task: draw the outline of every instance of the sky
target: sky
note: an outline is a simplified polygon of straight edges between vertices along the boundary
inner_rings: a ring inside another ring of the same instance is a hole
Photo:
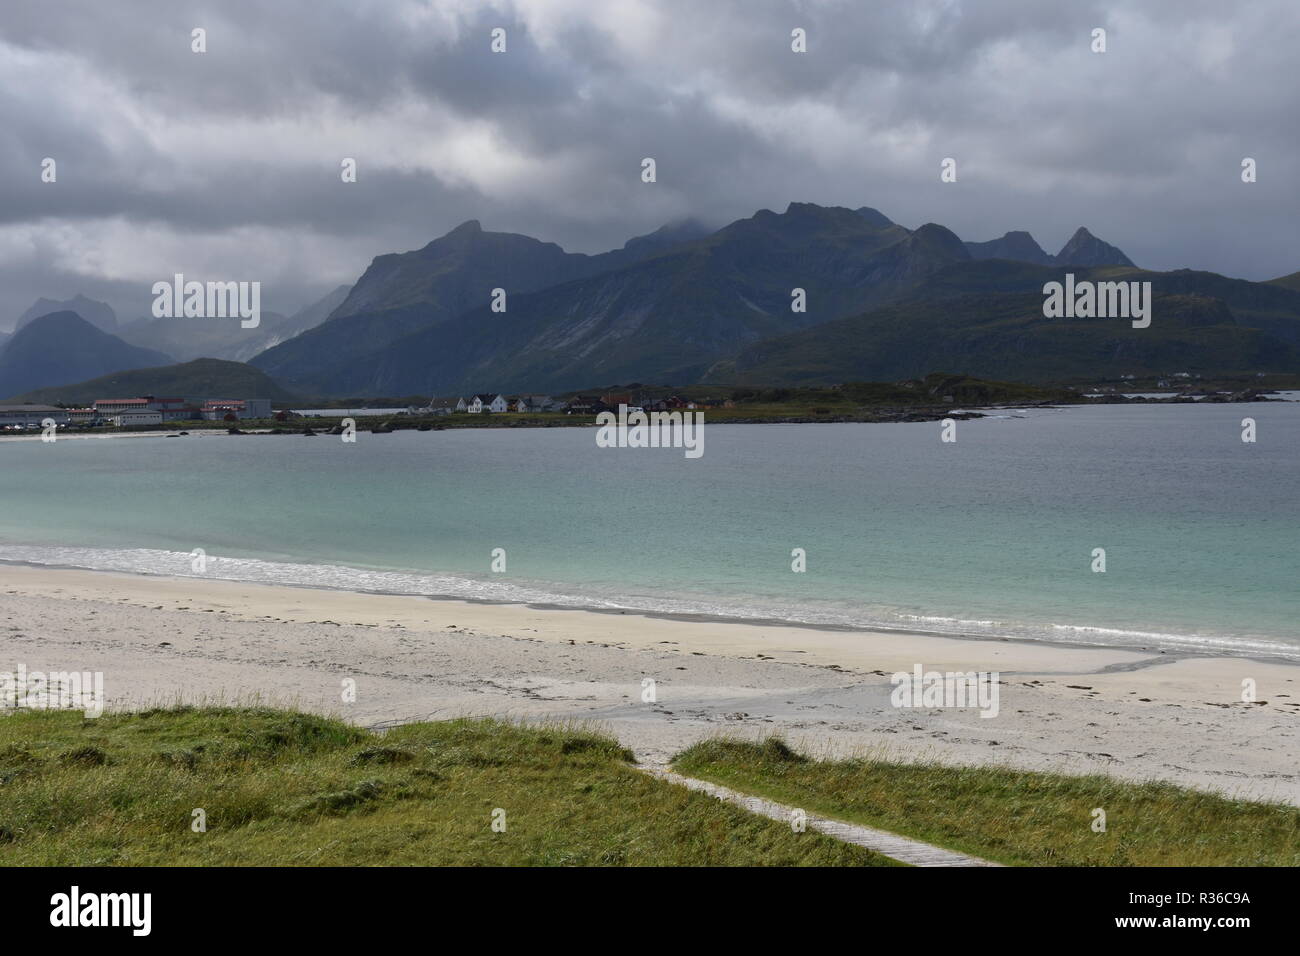
[[[262,282],[262,308],[290,312],[357,278],[376,255],[419,248],[468,219],[594,254],[687,216],[716,226],[794,201],[877,209],[909,228],[936,221],[974,242],[1024,228],[1052,253],[1082,224],[1148,269],[1196,268],[1260,280],[1300,270],[1300,70],[1300,4],[1293,0],[910,0],[895,2],[820,0],[120,0],[5,0],[0,7],[0,329],[7,329],[37,297],[108,300],[124,322],[148,314],[153,283],[183,272],[187,279]],[[357,161],[357,182],[342,182],[343,158]],[[956,159],[957,181],[941,182],[943,159]],[[1257,182],[1241,182],[1245,157],[1256,160]],[[656,159],[656,183],[641,181],[645,157]],[[195,28],[206,30],[206,53],[192,51]],[[795,28],[806,33],[806,53],[791,50]],[[505,53],[491,50],[496,28],[505,30]],[[55,160],[55,182],[41,181],[46,158]],[[1093,52],[1097,28],[1105,29],[1106,52]]]

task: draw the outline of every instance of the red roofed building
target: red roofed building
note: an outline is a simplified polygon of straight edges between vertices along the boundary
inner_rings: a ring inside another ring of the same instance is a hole
[[[131,398],[129,399],[99,399],[94,402],[95,411],[100,415],[106,417],[116,412],[149,409],[149,400],[144,398]]]

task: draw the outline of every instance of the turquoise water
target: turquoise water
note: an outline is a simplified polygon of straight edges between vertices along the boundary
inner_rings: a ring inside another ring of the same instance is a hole
[[[69,439],[0,443],[0,559],[190,575],[192,549],[205,549],[209,576],[472,598],[625,608],[1112,644],[1211,646],[1300,657],[1296,543],[1300,520],[1300,404],[1113,406],[1012,411],[958,424],[958,442],[940,443],[938,424],[706,425],[704,457],[686,460],[681,449],[597,448],[594,428],[507,429],[359,434],[355,445],[325,436]],[[1258,421],[1258,442],[1242,443],[1240,420],[1249,415]],[[807,573],[790,571],[792,548],[807,550]],[[1107,573],[1091,572],[1093,548],[1106,549]],[[494,548],[505,549],[506,572],[490,571]]]

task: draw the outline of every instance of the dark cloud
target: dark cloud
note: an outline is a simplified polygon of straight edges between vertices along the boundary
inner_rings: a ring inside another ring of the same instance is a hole
[[[762,0],[505,0],[488,4],[466,0],[222,0],[143,0],[127,7],[88,0],[5,0],[0,20],[0,328],[40,295],[105,297],[128,317],[147,309],[151,281],[176,271],[263,280],[265,307],[287,311],[359,274],[374,255],[420,246],[468,218],[489,228],[525,232],[579,251],[601,251],[686,214],[719,224],[794,200],[877,208],[908,226],[935,220],[976,241],[1023,227],[1054,252],[1081,223],[1151,268],[1194,267],[1261,279],[1297,270],[1297,89],[1290,63],[1300,39],[1294,0],[1262,0],[1232,7],[1208,0],[1048,3],[1037,0],[922,0],[883,4]],[[359,160],[359,183],[343,185],[337,175],[344,155]],[[1245,155],[1259,160],[1259,183],[1241,184],[1238,165]],[[939,160],[957,158],[959,182],[939,183]],[[58,159],[58,184],[39,182],[40,160]],[[639,182],[643,156],[658,160],[659,183]],[[208,54],[189,51],[193,27],[208,29]],[[490,30],[507,29],[508,53],[489,52]],[[1108,30],[1108,53],[1088,50],[1093,27]],[[809,53],[790,52],[790,30],[806,29]]]

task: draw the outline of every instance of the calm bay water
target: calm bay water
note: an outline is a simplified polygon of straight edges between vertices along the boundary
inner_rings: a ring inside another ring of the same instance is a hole
[[[999,417],[959,423],[957,443],[940,443],[938,423],[895,425],[706,425],[704,457],[688,461],[679,449],[601,449],[589,428],[507,429],[359,434],[355,445],[325,436],[138,438],[0,442],[0,560],[186,575],[195,547],[209,554],[208,576],[447,596],[733,616],[1113,644],[1219,647],[1300,657],[1296,543],[1300,516],[1300,405],[1111,406],[998,413]],[[1240,441],[1242,417],[1258,421],[1258,443]],[[791,573],[791,549],[807,550],[807,573]],[[1091,572],[1093,548],[1106,548],[1107,573]],[[506,551],[506,573],[490,572],[492,549]]]

